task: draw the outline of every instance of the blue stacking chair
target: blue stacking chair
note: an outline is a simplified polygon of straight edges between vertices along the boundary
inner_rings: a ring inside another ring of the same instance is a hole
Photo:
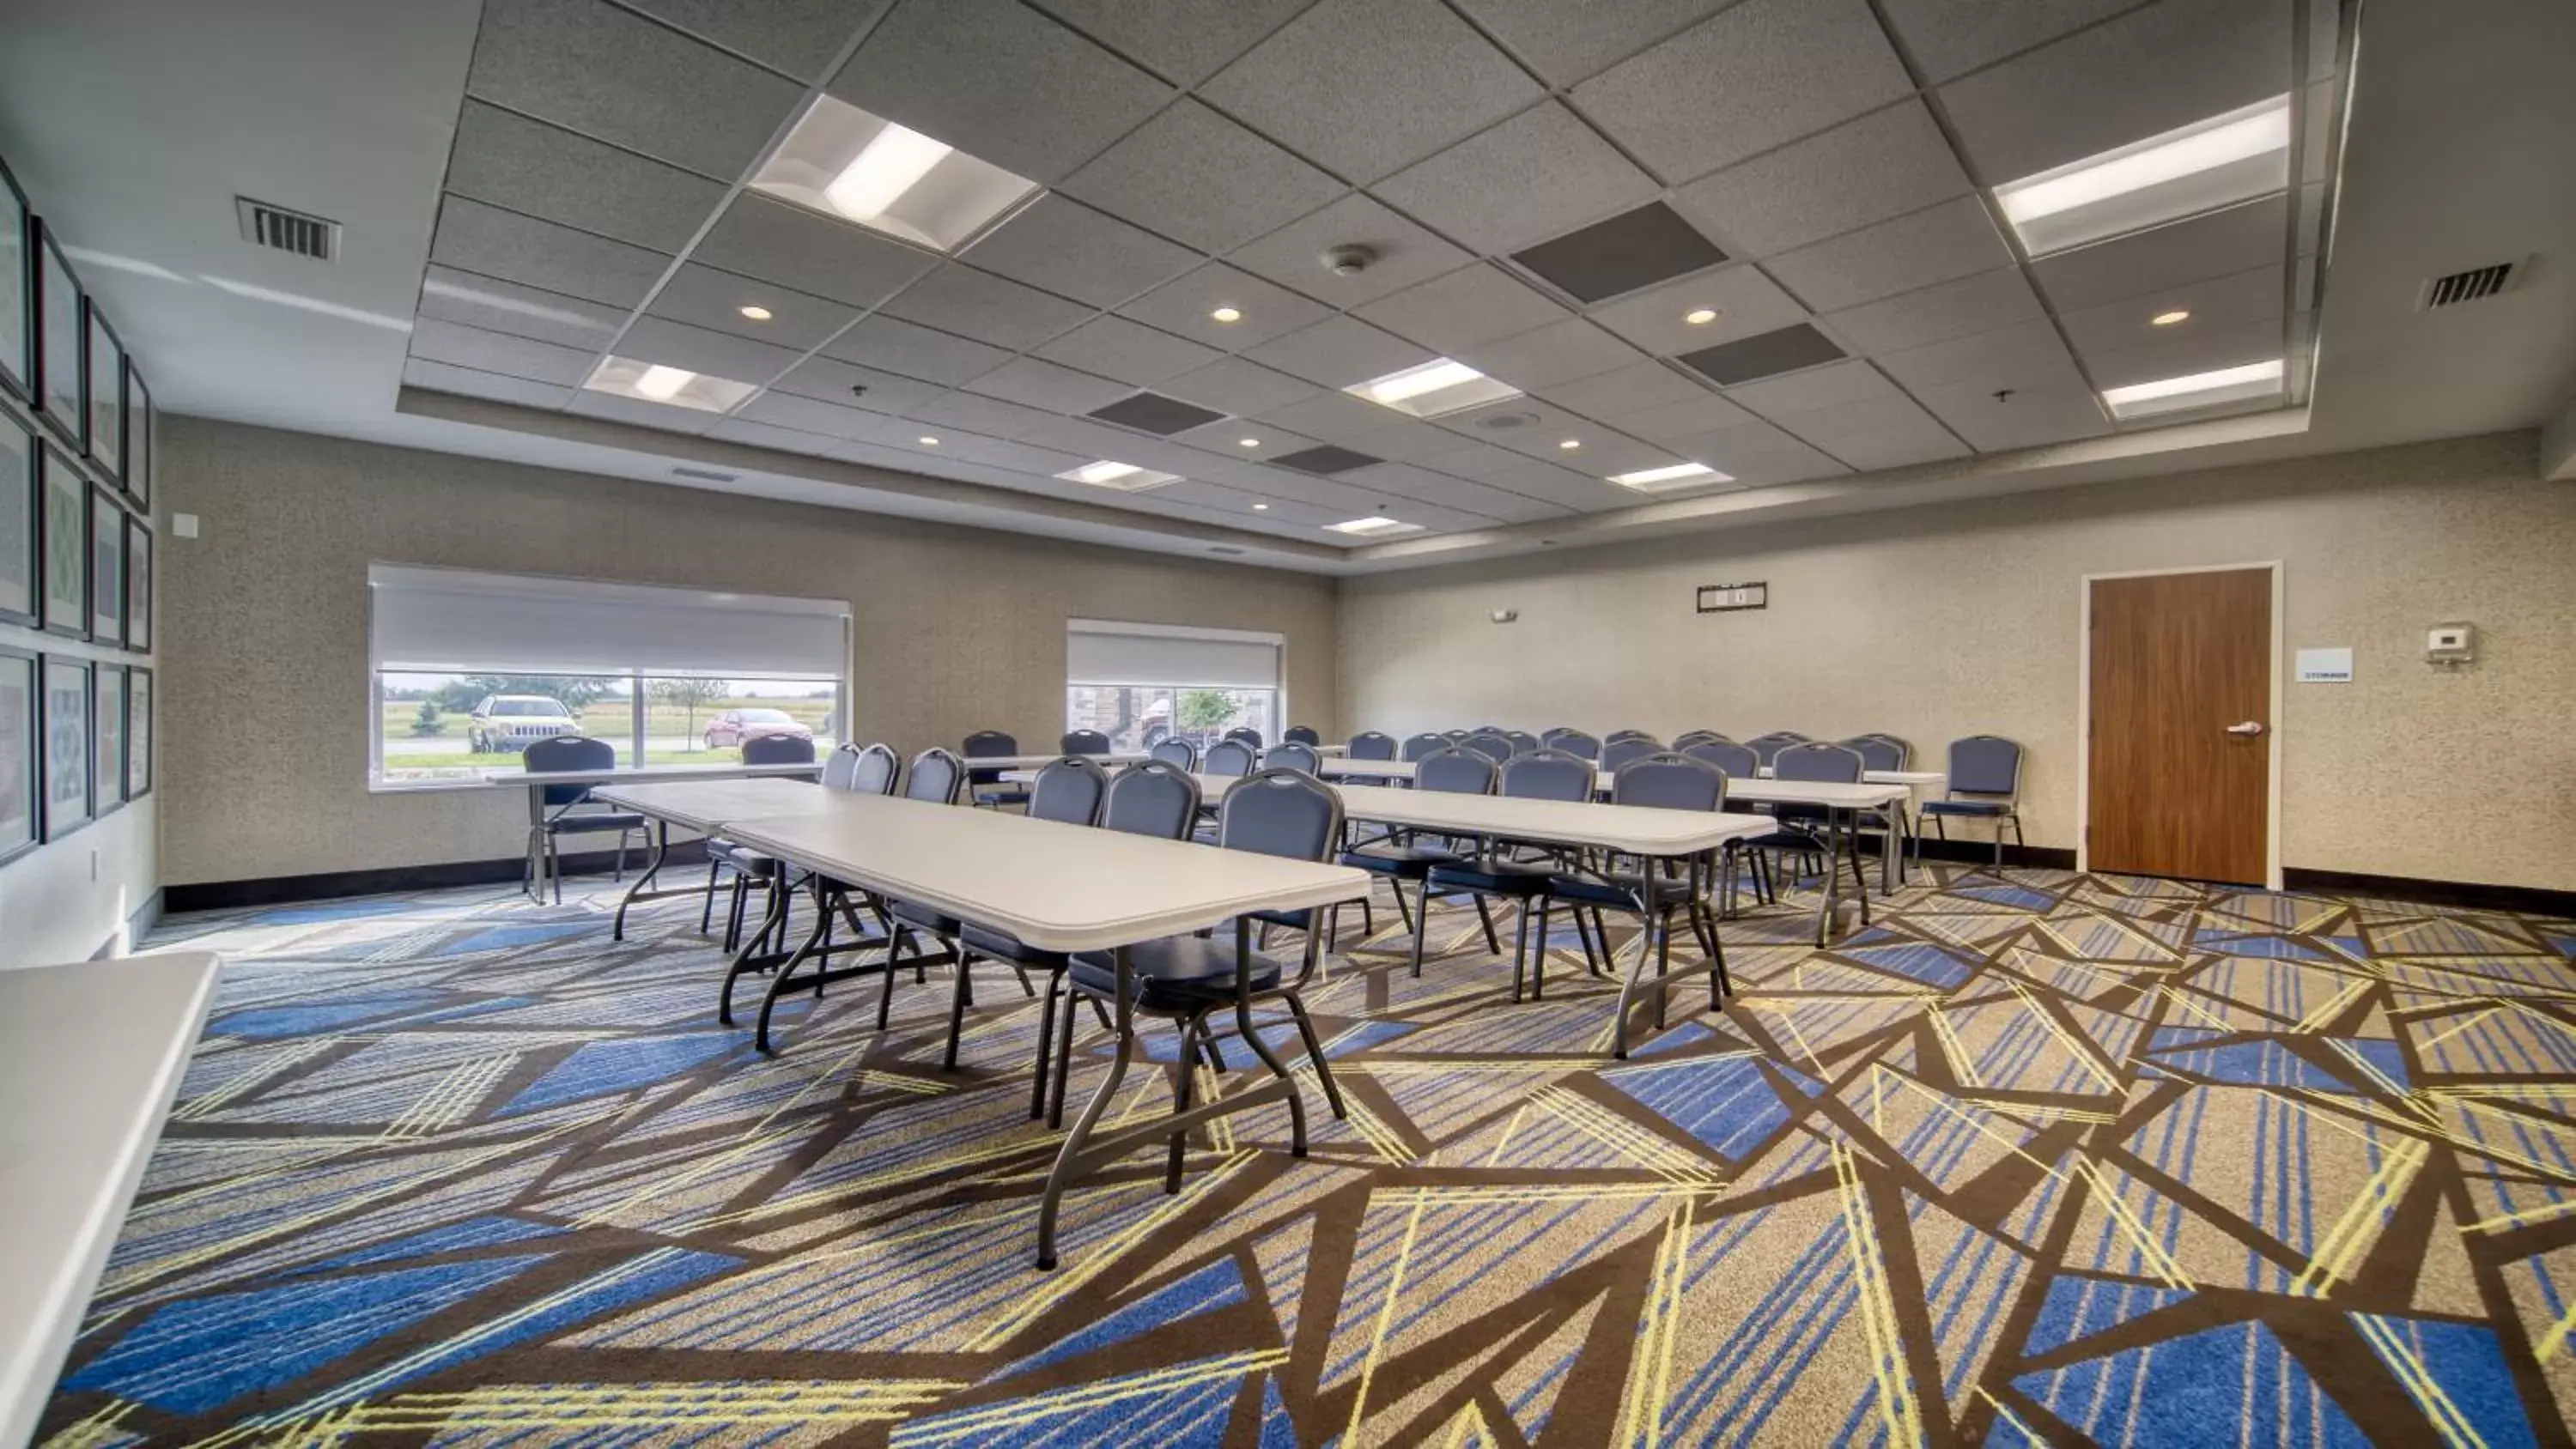
[[[1517,904],[1514,962],[1514,1001],[1520,1000],[1526,973],[1533,911],[1539,913],[1541,973],[1545,951],[1544,901],[1552,874],[1563,863],[1550,857],[1532,862],[1513,859],[1513,842],[1487,840],[1476,858],[1431,867],[1427,888],[1434,893],[1466,893],[1476,898],[1481,916],[1487,897],[1509,899]],[[1577,801],[1590,799],[1594,785],[1593,763],[1563,752],[1543,751],[1505,761],[1496,780],[1499,794],[1514,798]]]
[[[1112,742],[1106,733],[1092,729],[1075,729],[1064,732],[1060,740],[1060,753],[1066,755],[1102,755],[1111,753]]]
[[[1149,758],[1172,765],[1185,773],[1196,773],[1199,761],[1198,750],[1192,742],[1184,738],[1170,737],[1157,742],[1147,753]]]
[[[1003,781],[1001,769],[975,769],[969,768],[973,802],[980,806],[993,807],[1026,805],[1030,793],[1023,787]],[[1014,756],[1021,753],[1016,737],[1004,732],[984,729],[963,739],[961,752],[970,762],[975,759]]]
[[[1925,802],[1921,811],[1946,841],[1946,818],[1993,820],[1995,833],[1995,864],[1999,869],[2003,862],[2003,827],[2011,824],[2016,849],[2024,844],[2017,802],[2023,751],[2017,743],[1994,735],[1978,735],[1954,741],[1949,749],[1947,786],[1943,799]],[[1921,839],[1917,833],[1917,857]]]
[[[1239,777],[1251,775],[1256,767],[1256,746],[1229,736],[1208,747],[1204,759],[1201,772],[1213,776]]]
[[[542,900],[549,881],[555,903],[561,903],[561,839],[566,836],[615,833],[619,836],[615,876],[621,882],[630,835],[641,845],[648,825],[640,813],[610,809],[593,801],[589,785],[548,785],[532,792],[524,885]],[[615,747],[606,741],[579,735],[564,735],[536,741],[522,751],[522,769],[531,774],[603,772],[617,768]]]
[[[1543,732],[1541,743],[1544,748],[1571,754],[1590,760],[1598,760],[1603,744],[1598,738],[1575,729],[1560,727]]]
[[[1282,741],[1312,746],[1321,744],[1320,734],[1312,726],[1292,725],[1284,733]]]
[[[1310,744],[1290,741],[1272,747],[1263,753],[1260,763],[1263,769],[1293,769],[1311,776],[1319,775],[1321,759],[1319,752]]]
[[[1411,974],[1420,976],[1427,927],[1427,910],[1432,893],[1428,877],[1435,866],[1458,862],[1464,857],[1452,846],[1419,846],[1391,835],[1342,853],[1340,863],[1391,878],[1400,915],[1412,933]],[[1449,748],[1418,761],[1414,788],[1447,793],[1490,794],[1497,772],[1494,762],[1482,754]],[[1499,942],[1482,897],[1475,901],[1490,949],[1499,952]],[[1416,902],[1408,908],[1404,888],[1407,881],[1418,883]],[[1385,850],[1367,848],[1378,843],[1390,847]]]
[[[1655,1021],[1659,1030],[1666,1022],[1664,983],[1670,973],[1670,945],[1673,913],[1685,912],[1706,960],[1713,1010],[1730,988],[1715,920],[1707,902],[1708,861],[1694,857],[1679,880],[1667,876],[1651,862],[1641,862],[1641,871],[1559,874],[1548,884],[1551,897],[1596,910],[1607,908],[1636,912],[1644,903],[1643,925],[1650,935],[1636,968],[1624,976],[1614,1029],[1615,1055],[1626,1056],[1626,1025],[1633,992],[1644,975],[1647,955],[1655,957]],[[1713,766],[1685,755],[1665,751],[1630,762],[1613,777],[1612,804],[1715,812],[1723,802],[1724,776]]]

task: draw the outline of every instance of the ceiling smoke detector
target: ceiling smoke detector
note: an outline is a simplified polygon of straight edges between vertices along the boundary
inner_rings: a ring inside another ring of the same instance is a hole
[[[1327,270],[1338,276],[1354,276],[1364,271],[1377,260],[1377,253],[1373,248],[1358,244],[1345,244],[1330,248],[1323,253],[1321,259]]]
[[[1472,425],[1482,430],[1502,432],[1515,430],[1533,425],[1539,421],[1537,414],[1525,412],[1503,412],[1476,419]]]

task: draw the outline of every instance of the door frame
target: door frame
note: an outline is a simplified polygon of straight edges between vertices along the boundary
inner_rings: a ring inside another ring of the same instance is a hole
[[[2078,822],[2076,870],[2089,873],[2090,782],[2092,743],[2090,704],[2093,587],[2096,581],[2254,570],[2268,571],[2271,578],[2271,609],[2269,625],[2269,720],[2267,724],[2267,808],[2265,860],[2266,888],[2275,892],[2284,889],[2281,857],[2283,672],[2282,645],[2285,610],[2285,571],[2281,559],[2209,565],[2088,573],[2079,579],[2078,690],[2077,739],[2080,745],[2080,763],[2076,783]]]

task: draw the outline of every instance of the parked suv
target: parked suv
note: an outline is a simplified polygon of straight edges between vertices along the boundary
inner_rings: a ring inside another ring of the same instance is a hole
[[[812,741],[813,731],[783,711],[769,708],[728,709],[713,719],[704,732],[705,745],[710,749],[737,747],[749,739],[780,736]]]
[[[540,739],[580,733],[578,723],[563,703],[548,696],[496,694],[483,698],[471,712],[468,737],[470,751],[477,754],[515,754]]]

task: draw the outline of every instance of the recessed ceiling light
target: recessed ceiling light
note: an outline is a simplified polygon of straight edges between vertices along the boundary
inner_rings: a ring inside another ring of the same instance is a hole
[[[936,436],[928,435],[922,435],[917,439],[918,445],[926,447],[934,447],[939,445],[940,440]]]
[[[1270,504],[1257,502],[1252,505],[1253,511],[1269,511]]]
[[[675,396],[696,377],[695,373],[668,365],[649,365],[633,382],[633,391],[653,400],[667,401]]]
[[[1732,481],[1731,477],[1703,464],[1690,462],[1608,476],[1608,481],[1643,492],[1656,492],[1707,483]]]
[[[1179,480],[1180,475],[1152,470],[1112,460],[1100,460],[1054,475],[1060,479],[1111,488],[1120,491],[1141,491]]]
[[[2101,396],[2116,418],[2131,418],[2275,395],[2281,391],[2284,368],[2280,358],[2269,361],[2103,390]]]
[[[1699,308],[1686,313],[1684,319],[1686,323],[1694,326],[1705,325],[1715,322],[1720,314],[1715,309]]]
[[[1238,440],[1238,445],[1245,448],[1256,448],[1261,446],[1261,440],[1256,437],[1243,437]]]
[[[2176,325],[2189,319],[2191,313],[2187,310],[2177,309],[2156,314],[2151,320],[2152,325],[2162,327]]]
[[[770,309],[757,305],[746,305],[739,308],[740,315],[749,320],[760,322],[771,320],[774,315]]]
[[[1384,536],[1421,530],[1421,525],[1405,522],[1383,515],[1376,515],[1324,526],[1328,531],[1361,536]]]
[[[1243,315],[1240,310],[1232,306],[1219,306],[1210,313],[1212,319],[1221,323],[1232,323],[1240,320]]]
[[[752,189],[945,253],[957,250],[1038,190],[1038,185],[930,137],[827,95],[818,97],[753,176]]]
[[[1567,438],[1560,441],[1558,445],[1561,450],[1575,450],[1581,446],[1580,439]]]
[[[726,412],[749,398],[758,389],[753,384],[696,373],[685,369],[611,355],[603,360],[581,385],[586,390],[707,412]]]
[[[2221,208],[2286,189],[2289,174],[2290,97],[2285,94],[1996,187],[1996,199],[2030,254],[2043,255]]]
[[[1432,418],[1520,394],[1518,389],[1489,377],[1465,364],[1442,358],[1344,388],[1346,393],[1419,418]]]

